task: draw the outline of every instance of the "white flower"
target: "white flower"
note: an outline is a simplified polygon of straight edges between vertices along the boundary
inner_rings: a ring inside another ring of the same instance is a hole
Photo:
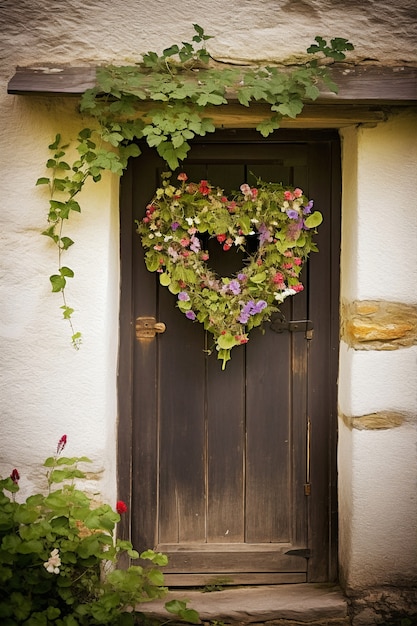
[[[192,219],[194,218],[188,217],[186,219],[187,224],[190,226],[192,225],[194,220]]]
[[[237,236],[234,241],[234,243],[236,246],[243,245],[245,241],[245,237],[243,236]]]
[[[291,295],[295,295],[297,293],[294,289],[288,288],[281,292],[276,292],[274,298],[279,302],[283,302],[285,298]]]
[[[169,235],[168,235],[164,237],[164,242],[168,242],[173,239],[173,237]]]
[[[61,561],[59,555],[59,549],[55,549],[51,551],[48,561],[43,564],[46,569],[49,573],[59,574],[60,572],[59,568],[61,565]]]

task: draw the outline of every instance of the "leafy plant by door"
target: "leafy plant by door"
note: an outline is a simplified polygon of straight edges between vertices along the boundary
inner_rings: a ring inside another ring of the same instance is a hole
[[[82,128],[76,139],[77,159],[69,164],[66,155],[67,147],[59,133],[49,147],[53,154],[46,165],[51,175],[38,178],[37,185],[48,185],[50,197],[47,228],[42,232],[53,241],[58,251],[58,271],[50,277],[52,291],[61,294],[63,316],[71,326],[73,346],[79,348],[82,334],[74,329],[72,319],[73,309],[67,304],[66,293],[67,280],[75,275],[73,270],[62,262],[64,254],[75,242],[64,233],[64,225],[73,213],[82,211],[77,197],[87,180],[100,181],[103,170],[121,175],[127,165],[129,157],[140,155],[139,140],[145,140],[149,146],[155,148],[171,170],[175,170],[188,155],[191,139],[216,130],[209,108],[227,104],[232,99],[247,108],[254,102],[268,103],[270,112],[256,127],[264,138],[278,128],[285,117],[294,118],[301,113],[306,101],[313,101],[320,95],[319,86],[322,82],[332,91],[337,92],[337,87],[331,79],[326,62],[344,60],[346,50],[353,50],[353,45],[343,38],[333,38],[329,43],[319,35],[307,50],[309,56],[303,65],[290,68],[280,68],[274,65],[231,67],[217,62],[211,56],[206,45],[211,38],[200,25],[194,24],[192,41],[170,46],[160,54],[151,51],[143,55],[142,60],[133,66],[110,66],[97,69],[97,86],[83,94],[80,104],[81,111],[92,118],[91,128]]]

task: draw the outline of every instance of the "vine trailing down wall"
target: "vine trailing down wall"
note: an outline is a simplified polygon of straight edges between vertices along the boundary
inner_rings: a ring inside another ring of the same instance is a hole
[[[265,137],[278,128],[284,117],[294,118],[301,113],[306,101],[314,101],[319,95],[319,84],[324,83],[332,92],[337,92],[337,86],[331,79],[327,68],[328,62],[345,60],[345,51],[353,49],[353,45],[343,38],[335,38],[328,42],[318,35],[308,50],[305,64],[291,68],[280,68],[274,65],[242,67],[230,67],[214,60],[207,49],[206,42],[212,38],[199,25],[195,24],[192,41],[170,46],[161,53],[147,52],[136,65],[102,67],[97,70],[97,86],[85,92],[81,99],[80,110],[91,117],[91,128],[82,128],[76,139],[77,159],[70,164],[66,159],[67,146],[58,133],[49,148],[53,154],[46,164],[51,175],[37,179],[37,185],[47,185],[49,189],[48,227],[42,232],[56,244],[58,255],[58,270],[50,278],[53,292],[61,293],[63,317],[70,323],[73,347],[79,348],[82,338],[81,333],[74,328],[72,318],[74,311],[67,303],[66,292],[67,279],[74,277],[74,271],[62,262],[64,254],[75,242],[64,233],[64,225],[73,213],[82,211],[77,198],[87,180],[99,181],[105,170],[121,175],[127,166],[129,157],[140,155],[139,140],[143,140],[157,151],[172,172],[186,158],[193,138],[214,131],[215,125],[207,113],[207,107],[226,105],[231,97],[248,108],[252,102],[261,101],[270,105],[270,112],[256,128]]]

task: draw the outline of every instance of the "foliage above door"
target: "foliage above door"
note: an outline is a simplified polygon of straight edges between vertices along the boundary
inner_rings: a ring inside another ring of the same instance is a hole
[[[215,125],[207,114],[207,108],[224,104],[233,98],[246,108],[253,102],[261,101],[270,104],[270,113],[256,128],[265,138],[279,127],[283,117],[293,118],[300,114],[306,100],[315,101],[320,93],[319,86],[322,81],[332,91],[337,92],[337,86],[331,81],[326,65],[320,61],[344,60],[346,51],[354,48],[345,38],[333,38],[329,43],[318,35],[306,53],[313,55],[302,64],[291,68],[271,65],[259,67],[230,67],[214,62],[206,47],[206,41],[212,38],[196,23],[192,41],[168,47],[160,55],[150,51],[135,66],[101,68],[97,74],[97,88],[86,91],[81,100],[81,111],[92,118],[92,128],[85,128],[79,132],[76,142],[79,157],[70,165],[66,159],[67,146],[59,133],[50,147],[53,156],[46,162],[51,176],[38,178],[37,185],[48,185],[50,196],[47,228],[42,232],[56,245],[58,252],[58,272],[49,277],[53,292],[61,293],[63,317],[70,323],[73,347],[78,348],[81,342],[81,333],[73,327],[72,316],[75,310],[66,302],[66,281],[74,276],[73,270],[62,262],[63,255],[75,242],[63,232],[63,225],[73,212],[80,212],[80,205],[75,199],[88,179],[98,182],[105,169],[120,175],[126,168],[129,157],[139,155],[139,149],[136,141],[144,138],[150,147],[155,147],[171,169],[175,169],[188,154],[191,138],[215,131]]]

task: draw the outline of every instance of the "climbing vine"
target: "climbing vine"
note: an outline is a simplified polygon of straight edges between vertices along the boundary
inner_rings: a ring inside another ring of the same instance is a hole
[[[337,86],[331,79],[327,64],[322,63],[323,59],[338,61],[345,59],[345,52],[353,49],[353,45],[343,38],[334,38],[329,43],[319,35],[307,50],[308,56],[305,64],[291,68],[282,68],[272,65],[241,67],[230,67],[214,60],[205,45],[210,38],[198,24],[193,24],[194,34],[192,41],[170,46],[160,54],[151,51],[143,55],[142,60],[133,66],[110,66],[97,69],[97,85],[81,96],[80,111],[92,118],[91,128],[82,129],[76,139],[77,159],[70,164],[66,158],[67,148],[59,133],[49,147],[53,154],[46,165],[51,175],[37,179],[37,185],[48,185],[50,196],[47,228],[42,232],[53,241],[58,251],[58,271],[50,277],[53,292],[61,293],[63,316],[70,323],[74,348],[79,348],[82,333],[75,331],[72,321],[73,310],[67,303],[65,292],[68,279],[74,276],[73,270],[63,263],[63,254],[75,242],[64,234],[64,225],[73,212],[80,212],[81,208],[76,199],[87,180],[99,181],[105,169],[120,176],[126,167],[129,157],[140,155],[139,140],[144,140],[151,147],[155,148],[171,170],[175,170],[187,156],[192,138],[216,131],[209,108],[225,104],[231,99],[248,108],[252,102],[260,101],[269,105],[270,112],[256,127],[264,138],[280,127],[282,119],[286,117],[294,118],[301,113],[306,101],[314,101],[319,95],[319,84],[324,83],[332,92],[337,92]]]

